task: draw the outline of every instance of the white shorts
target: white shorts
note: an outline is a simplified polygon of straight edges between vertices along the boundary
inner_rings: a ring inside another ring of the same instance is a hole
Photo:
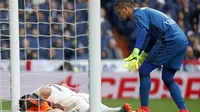
[[[84,112],[89,109],[89,95],[84,93],[78,93],[68,98],[61,101],[60,103],[62,103],[64,107],[64,110],[68,112]]]

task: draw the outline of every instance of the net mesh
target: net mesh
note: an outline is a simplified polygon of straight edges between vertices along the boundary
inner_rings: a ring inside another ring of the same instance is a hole
[[[21,73],[21,93],[30,93],[30,88],[33,90],[41,86],[41,80],[45,84],[50,83],[48,77],[51,77],[51,82],[56,83],[62,83],[52,79],[57,79],[62,80],[66,82],[70,77],[66,78],[66,72],[72,72],[73,76],[81,77],[80,73],[81,69],[77,69],[77,65],[82,61],[77,61],[82,59],[87,60],[88,58],[88,30],[87,21],[88,17],[87,10],[87,3],[83,0],[19,0],[19,30],[20,38],[19,36],[20,44],[20,63],[21,71],[25,71],[30,70],[30,61],[32,66],[32,71],[40,72],[44,72],[42,77],[40,77],[41,73]],[[1,0],[0,3],[0,111],[10,111],[11,92],[12,88],[10,82],[10,48],[9,25],[9,9],[8,0]],[[52,73],[50,75],[46,71],[50,72],[55,70],[60,71],[62,75],[58,77],[58,76]],[[71,88],[75,90],[79,90],[80,86],[74,85],[72,83]],[[87,88],[87,81],[84,87]],[[34,78],[37,74],[39,78]],[[32,83],[30,80],[27,79],[32,79]],[[88,63],[86,60],[84,63]]]
[[[2,76],[2,72],[8,70],[7,67],[8,67],[10,62],[9,61],[9,56],[10,52],[9,45],[10,41],[9,36],[9,16],[8,2],[2,3],[1,1],[0,6],[0,63],[5,66],[0,66],[0,111],[4,111],[5,112],[9,110],[5,109],[7,105],[9,109],[10,104],[9,103],[9,99],[11,98],[10,91],[10,85],[9,74],[6,76]],[[4,99],[3,94],[6,94],[10,97],[5,98]],[[3,60],[6,56],[7,58],[7,60]]]

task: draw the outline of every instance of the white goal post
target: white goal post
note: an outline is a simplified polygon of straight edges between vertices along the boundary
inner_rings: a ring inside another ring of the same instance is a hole
[[[9,0],[9,17],[10,25],[9,23],[10,29],[10,45],[11,50],[10,50],[11,68],[11,88],[12,86],[11,92],[11,96],[12,100],[11,105],[12,112],[17,112],[19,109],[19,103],[18,103],[20,96],[20,65],[19,48],[19,22],[18,15],[19,17],[18,10],[18,0]]]
[[[101,43],[100,22],[100,0],[89,0],[89,37],[89,83],[90,101],[90,112],[101,112],[101,75],[101,68],[100,64],[101,60],[101,54],[100,56],[101,48]]]

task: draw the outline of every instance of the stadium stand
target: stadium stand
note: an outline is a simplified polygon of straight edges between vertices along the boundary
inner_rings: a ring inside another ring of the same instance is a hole
[[[74,46],[81,47],[88,47],[88,36],[84,35],[79,39],[76,46],[74,40],[75,33],[72,25],[62,24],[63,21],[71,23],[75,22],[74,19],[74,13],[69,11],[73,11],[75,7],[73,4],[74,0],[41,0],[38,5],[34,0],[19,0],[19,6],[20,36],[20,60],[31,59],[55,59],[59,60],[63,59],[67,60],[74,59],[74,51],[65,48],[70,48],[74,49]],[[188,47],[186,54],[185,59],[196,59],[200,58],[200,16],[200,2],[196,0],[137,0],[135,6],[139,6],[144,7],[148,6],[161,11],[172,17],[179,25],[188,37],[190,44]],[[126,50],[130,52],[134,45],[135,37],[135,33],[132,26],[128,23],[119,22],[120,20],[115,10],[115,4],[116,0],[102,0],[101,19],[101,46],[102,50],[101,55],[102,59],[122,59],[124,56],[123,52],[120,49],[117,44],[120,40],[118,37],[117,42],[113,34],[113,29],[118,29],[116,30],[121,34],[117,35],[124,40],[125,38],[129,49],[123,49],[123,51]],[[0,25],[1,53],[1,59],[9,59],[9,35],[8,12],[8,0],[0,0]],[[87,21],[87,11],[81,11],[76,13],[77,22]],[[77,35],[87,34],[87,24],[77,24]],[[88,49],[79,49],[77,59],[88,59]],[[88,6],[83,0],[77,0],[76,9],[85,8]],[[64,25],[64,32],[62,29]]]

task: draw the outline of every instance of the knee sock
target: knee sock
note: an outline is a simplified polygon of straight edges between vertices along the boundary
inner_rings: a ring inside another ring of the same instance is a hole
[[[173,78],[176,72],[176,70],[164,67],[162,73],[162,79],[168,89],[169,89],[170,93],[171,96],[174,101],[180,110],[185,110],[186,108],[186,106],[184,102],[184,99],[181,93],[180,89],[178,85],[174,80]]]
[[[147,111],[149,111],[148,106],[149,96],[151,85],[151,80],[150,75],[151,71],[155,69],[156,67],[157,69],[157,66],[144,62],[141,66],[139,70],[140,84],[140,94],[141,108]]]
[[[151,81],[150,76],[146,77],[141,77],[140,75],[140,86],[139,91],[140,89],[140,94],[141,106],[148,106],[149,96],[151,85]]]

